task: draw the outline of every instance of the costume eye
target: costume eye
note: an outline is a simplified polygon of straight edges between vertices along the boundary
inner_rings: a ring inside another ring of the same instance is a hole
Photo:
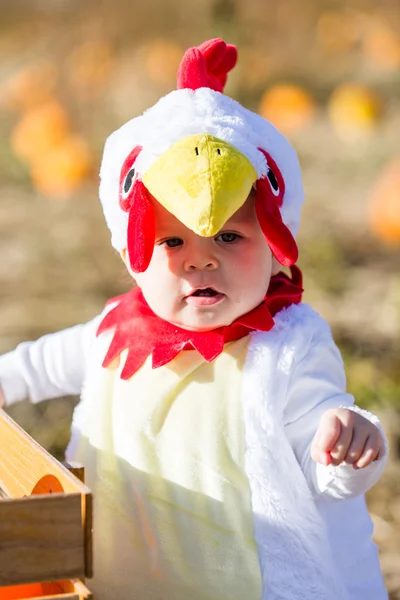
[[[226,232],[218,235],[215,239],[224,243],[229,244],[235,242],[241,238],[238,234],[230,232]]]
[[[164,244],[165,243],[169,248],[174,248],[179,246],[183,244],[183,240],[180,238],[172,238],[165,240]]]
[[[278,180],[277,179],[271,168],[268,168],[267,177],[271,187],[272,191],[275,196],[278,196],[280,192]]]
[[[122,187],[122,191],[121,195],[123,199],[126,199],[133,186],[135,178],[135,169],[133,166],[128,172],[124,180]]]

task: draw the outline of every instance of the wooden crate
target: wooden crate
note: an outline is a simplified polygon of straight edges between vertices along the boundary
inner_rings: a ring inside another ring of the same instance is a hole
[[[4,411],[0,410],[0,488],[1,492],[0,507],[0,600],[19,598],[64,598],[68,600],[81,600],[91,597],[82,582],[72,580],[92,576],[92,496],[90,490],[19,427]],[[17,586],[21,584],[37,584],[36,587],[15,589],[6,586]],[[33,595],[13,596],[12,593],[37,593],[41,591],[41,596]],[[48,585],[42,582],[55,582]]]

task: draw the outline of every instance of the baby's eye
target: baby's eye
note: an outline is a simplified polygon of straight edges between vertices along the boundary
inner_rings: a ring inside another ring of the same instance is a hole
[[[170,238],[166,240],[165,241],[164,243],[170,248],[174,248],[179,246],[183,244],[183,240],[180,238]]]
[[[241,236],[235,233],[230,232],[226,232],[218,235],[215,239],[222,242],[227,244],[232,243],[240,239]]]

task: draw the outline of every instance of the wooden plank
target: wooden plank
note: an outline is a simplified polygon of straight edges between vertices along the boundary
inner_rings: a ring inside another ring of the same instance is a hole
[[[84,523],[85,533],[85,572],[87,577],[93,577],[93,568],[92,559],[93,555],[92,532],[93,523],[92,525],[93,512],[92,503],[93,499],[91,494],[86,495],[86,503],[83,509],[85,513]],[[85,480],[85,473],[84,466],[80,463],[69,461],[71,462],[66,461],[62,463],[65,468],[83,483]]]
[[[80,481],[47,452],[7,415],[4,411],[0,409],[0,487],[5,497],[16,499],[28,496],[32,493],[57,492],[63,491],[67,494],[80,494],[81,502],[80,520],[84,536],[84,569],[86,577],[93,577],[92,538],[92,495],[89,488]],[[0,549],[3,542],[0,536]]]
[[[61,464],[71,473],[78,479],[83,483],[84,483],[85,479],[84,466],[80,463],[72,461],[63,461]]]
[[[37,496],[16,500],[3,499],[0,503],[0,586],[34,582],[85,577],[85,543],[81,521],[81,494],[55,494],[51,496]]]
[[[85,577],[92,578],[93,576],[93,497],[91,493],[81,496],[82,502],[82,518],[84,538],[84,567]]]
[[[30,494],[39,480],[46,475],[53,475],[58,479],[66,493],[74,493],[89,494],[90,490],[47,452],[7,415],[4,411],[0,409],[0,486],[7,495],[12,498],[19,498]]]
[[[73,592],[79,595],[79,600],[92,600],[92,594],[82,581],[75,579],[76,580],[71,580],[60,582],[63,592]]]

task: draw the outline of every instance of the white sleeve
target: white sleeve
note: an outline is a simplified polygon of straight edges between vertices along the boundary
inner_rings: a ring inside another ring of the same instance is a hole
[[[312,342],[304,357],[294,368],[289,384],[287,405],[284,414],[286,433],[312,492],[338,499],[354,497],[364,493],[375,484],[382,472],[386,462],[387,454],[386,440],[377,417],[354,406],[354,398],[346,392],[346,382],[342,359],[339,351],[329,334],[325,332],[322,336]],[[331,465],[325,466],[313,461],[310,454],[311,444],[322,416],[327,409],[342,407],[359,412],[381,429],[385,442],[385,452],[379,459],[363,469],[356,470],[350,465],[342,464],[336,467]]]
[[[75,326],[56,333],[46,335],[33,342],[25,342],[18,345],[15,350],[0,356],[0,383],[5,399],[6,407],[21,400],[28,399],[34,403],[51,398],[67,395],[76,395],[81,392],[86,366],[86,361],[100,321],[100,315],[87,323]]]

